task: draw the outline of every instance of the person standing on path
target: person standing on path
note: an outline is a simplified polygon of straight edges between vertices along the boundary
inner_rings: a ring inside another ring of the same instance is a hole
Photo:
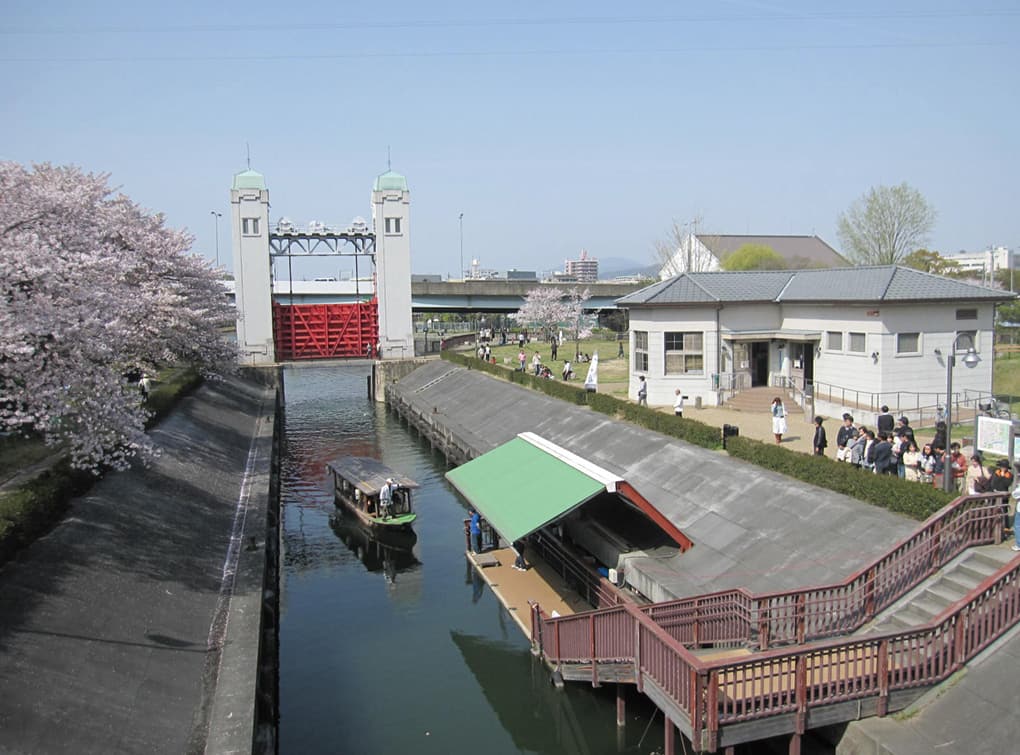
[[[876,418],[876,428],[878,433],[885,433],[890,436],[894,430],[895,420],[893,416],[889,411],[889,408],[886,404],[881,407],[881,413]]]
[[[820,416],[814,417],[815,430],[813,444],[814,454],[818,456],[824,456],[827,445],[826,431],[822,425],[824,419]]]
[[[836,461],[850,462],[852,441],[857,437],[858,431],[853,424],[853,417],[848,413],[842,414],[843,424],[839,429],[837,433],[837,448]]]
[[[781,398],[777,396],[773,400],[771,407],[772,421],[772,429],[775,439],[776,445],[781,444],[783,435],[787,432],[787,427],[785,409]]]
[[[638,401],[638,405],[647,407],[647,383],[644,376],[639,376],[639,384],[637,393]]]
[[[684,400],[681,389],[677,388],[675,392],[674,409],[674,416],[683,418]]]

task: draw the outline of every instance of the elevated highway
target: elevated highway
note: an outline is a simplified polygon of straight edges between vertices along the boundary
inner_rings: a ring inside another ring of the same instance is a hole
[[[532,281],[479,280],[435,282],[411,282],[412,308],[413,312],[515,312],[521,307],[529,291],[539,286],[556,288],[566,294],[573,289],[588,290],[591,295],[585,308],[592,311],[616,308],[616,300],[645,286],[648,283],[621,283],[607,282],[585,283],[540,283]],[[372,296],[374,289],[371,279],[356,280],[304,281],[275,280],[272,287],[273,301],[278,304],[338,304],[362,301]],[[225,282],[229,298],[234,296],[233,282]]]

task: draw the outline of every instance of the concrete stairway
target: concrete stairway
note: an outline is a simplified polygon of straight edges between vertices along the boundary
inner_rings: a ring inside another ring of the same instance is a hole
[[[768,412],[773,399],[777,396],[781,397],[789,412],[797,408],[791,404],[791,400],[784,390],[776,387],[762,386],[743,390],[726,400],[724,404],[726,408],[740,411],[759,412]]]
[[[1011,550],[1008,543],[973,548],[965,552],[881,614],[857,634],[864,634],[912,628],[929,622],[944,610],[960,600],[969,592],[1012,560],[1016,554]]]

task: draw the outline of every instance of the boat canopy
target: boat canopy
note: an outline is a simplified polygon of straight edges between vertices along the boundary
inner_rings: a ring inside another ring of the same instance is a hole
[[[412,489],[420,487],[414,480],[391,469],[374,458],[364,457],[350,457],[344,456],[327,463],[327,468],[336,475],[350,483],[364,495],[375,496],[379,494],[388,477],[392,478],[399,487]]]
[[[446,477],[504,539],[513,542],[560,518],[606,490],[615,491],[620,478],[532,433],[521,433],[518,437],[475,459],[447,472]]]

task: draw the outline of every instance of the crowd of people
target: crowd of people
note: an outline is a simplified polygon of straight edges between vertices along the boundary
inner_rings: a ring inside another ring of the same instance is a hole
[[[941,483],[943,474],[951,474],[956,488],[961,493],[979,493],[993,491],[1009,491],[1013,484],[1014,474],[1007,459],[999,460],[995,466],[986,468],[980,454],[976,453],[968,459],[962,451],[960,443],[954,442],[946,446],[946,422],[937,422],[931,441],[926,443],[918,441],[908,419],[904,415],[895,420],[884,405],[873,429],[855,424],[853,416],[847,412],[842,415],[842,424],[837,432],[835,457],[837,461],[848,463],[873,473],[894,475],[906,480],[930,484]],[[815,455],[824,455],[828,444],[821,417],[816,417],[813,446]]]

